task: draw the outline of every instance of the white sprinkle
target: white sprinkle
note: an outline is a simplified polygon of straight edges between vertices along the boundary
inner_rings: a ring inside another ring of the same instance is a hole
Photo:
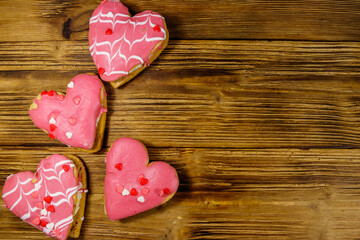
[[[85,188],[84,193],[88,193],[88,189],[86,189]]]
[[[34,185],[35,191],[39,190],[41,186],[39,183],[35,183]]]
[[[69,89],[70,88],[73,88],[74,86],[74,82],[72,81],[67,85]]]
[[[46,225],[46,229],[47,227],[50,231],[51,230],[54,228],[54,223],[49,223]]]
[[[81,220],[84,221],[84,217],[82,217]]]
[[[68,145],[66,146],[70,147],[72,146]]]
[[[111,11],[107,13],[107,17],[112,18],[113,18],[113,13]]]
[[[71,138],[73,134],[72,132],[66,132],[66,135],[68,139],[72,139]]]
[[[52,117],[49,121],[50,124],[56,124],[56,120]]]
[[[42,209],[40,212],[41,215],[43,216],[47,216],[47,210],[46,209]]]
[[[127,189],[123,189],[122,194],[124,196],[131,194],[130,193]]]
[[[145,200],[143,196],[138,197],[137,199],[139,202],[144,203]]]

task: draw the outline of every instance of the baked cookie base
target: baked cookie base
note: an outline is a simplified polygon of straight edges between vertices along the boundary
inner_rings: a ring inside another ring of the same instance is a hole
[[[68,237],[74,238],[78,238],[79,237],[83,219],[85,210],[86,200],[87,191],[84,190],[87,189],[87,176],[85,167],[80,159],[73,155],[65,155],[69,160],[73,161],[73,162],[75,166],[74,171],[74,176],[75,176],[82,180],[80,181],[82,184],[82,189],[78,189],[82,195],[80,200],[79,209],[75,215],[76,208],[76,204],[78,200],[77,197],[78,193],[73,196],[74,202],[73,217],[73,221],[69,228]]]

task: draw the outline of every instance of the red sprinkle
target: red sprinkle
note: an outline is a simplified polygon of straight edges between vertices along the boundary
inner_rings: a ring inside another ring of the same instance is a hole
[[[75,117],[70,117],[68,121],[70,125],[75,125],[77,120]]]
[[[160,32],[161,30],[159,26],[160,25],[156,25],[153,29],[155,31]]]
[[[75,105],[79,105],[80,101],[81,101],[80,97],[75,97],[73,100],[73,101]]]
[[[47,211],[54,212],[55,212],[54,206],[52,205],[51,205],[47,207]]]
[[[52,132],[56,130],[57,127],[53,124],[50,124],[50,129]]]
[[[141,190],[142,194],[145,196],[148,194],[149,190],[148,188],[144,188],[142,189]]]
[[[64,99],[64,95],[59,94],[58,96],[57,94],[57,98],[59,101],[63,101]]]
[[[59,228],[57,228],[54,230],[54,234],[57,236],[61,235],[60,234],[60,232]]]
[[[67,165],[63,165],[62,167],[66,173],[68,170],[69,172],[70,166],[66,164]]]
[[[38,198],[38,191],[35,191],[30,195],[34,198]]]
[[[55,139],[55,137],[51,132],[49,135],[50,138]]]
[[[105,33],[107,35],[111,35],[113,33],[111,29],[107,29]]]
[[[101,75],[105,72],[105,69],[103,68],[99,68],[98,70],[98,74]]]
[[[138,195],[138,193],[136,189],[134,188],[132,188],[130,192],[130,194],[134,196]]]
[[[48,96],[53,96],[55,92],[54,90],[50,90],[48,93]]]
[[[50,203],[52,201],[52,197],[50,196],[46,196],[45,198],[44,196],[44,200],[46,203]]]
[[[168,195],[169,193],[170,195],[170,189],[169,188],[165,188],[164,187],[163,192]]]
[[[101,112],[102,113],[106,113],[108,111],[107,108],[102,107]]]
[[[40,218],[39,217],[35,217],[37,218],[33,219],[32,223],[36,225],[39,225],[40,223]]]
[[[47,95],[49,93],[45,90],[40,94],[43,95]]]
[[[124,186],[118,186],[116,189],[117,192],[121,194],[124,188]]]
[[[122,170],[122,163],[119,163],[115,165],[115,168],[119,169],[117,170]]]
[[[47,223],[45,220],[41,220],[40,223],[42,227],[46,227]]]
[[[143,177],[144,179],[144,175],[142,174],[140,174],[137,179],[139,182]]]
[[[148,179],[144,178],[141,178],[140,181],[141,186],[142,185],[146,185],[148,183]]]
[[[43,203],[42,201],[41,201],[37,203],[36,206],[37,208],[42,209],[44,208]]]

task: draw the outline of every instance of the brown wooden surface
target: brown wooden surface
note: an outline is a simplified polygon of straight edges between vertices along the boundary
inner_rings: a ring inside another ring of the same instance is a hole
[[[97,72],[89,53],[87,44],[88,21],[92,11],[100,1],[86,1],[14,0],[0,3],[0,190],[7,176],[18,171],[35,170],[39,161],[52,153],[75,154],[85,162],[89,175],[89,194],[85,218],[80,239],[358,239],[360,235],[360,10],[360,1],[340,0],[271,1],[267,0],[187,1],[162,0],[146,1],[123,1],[133,13],[149,9],[160,12],[166,17],[170,34],[170,44],[153,64],[129,83],[115,90],[107,83],[109,111],[103,148],[99,153],[91,154],[77,151],[52,140],[33,125],[28,115],[28,109],[34,97],[44,89],[65,91],[66,85],[77,73]],[[104,158],[111,144],[118,138],[126,136],[139,139],[148,147],[150,159],[168,162],[178,170],[180,179],[180,190],[167,204],[125,220],[110,222],[104,213],[103,185],[105,169]],[[0,239],[45,239],[43,233],[24,223],[5,208],[0,208]]]

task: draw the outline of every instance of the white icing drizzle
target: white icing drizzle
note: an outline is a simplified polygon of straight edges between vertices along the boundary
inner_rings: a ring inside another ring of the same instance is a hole
[[[139,43],[145,40],[147,42],[157,41],[161,41],[166,39],[166,30],[159,26],[161,32],[165,35],[162,37],[158,37],[148,38],[147,33],[140,39],[135,39],[132,43],[125,37],[126,33],[125,30],[121,38],[111,43],[109,41],[97,42],[95,37],[94,43],[90,47],[91,55],[105,55],[108,61],[108,65],[110,66],[115,57],[118,56],[124,59],[126,65],[130,59],[137,59],[140,63],[144,64],[144,60],[140,56],[134,55],[127,57],[121,53],[122,43],[117,50],[113,51],[114,45],[122,40],[130,46],[130,50],[137,43]],[[108,14],[103,14],[101,10],[100,13],[90,18],[90,25],[97,22],[104,23],[112,23],[112,30],[118,24],[124,24],[129,23],[133,25],[134,30],[136,26],[145,25],[147,22],[153,29],[156,25],[151,22],[151,17],[158,17],[164,19],[161,15],[150,13],[135,16],[132,18],[147,17],[146,21],[139,22],[135,22],[130,19],[128,15],[124,14],[118,13],[112,19],[108,19]],[[115,74],[128,74],[132,72],[142,66],[140,65],[128,71],[115,71],[113,67],[110,72],[106,72],[102,73],[108,76]],[[106,51],[97,51],[96,47],[102,46],[103,45],[108,45],[112,56]],[[116,17],[124,17],[128,19],[126,21],[116,20]],[[115,52],[114,54],[111,53]]]
[[[76,204],[75,213],[73,215],[75,216],[79,210],[80,208],[80,201],[82,197],[82,192],[81,194],[80,190],[77,192],[77,200]],[[83,188],[83,186],[81,182],[79,182],[79,189],[81,189]]]
[[[32,207],[28,201],[23,195],[27,196],[36,191],[40,189],[42,183],[44,178],[50,181],[54,180],[59,182],[62,186],[61,176],[65,171],[61,168],[59,172],[57,168],[62,166],[63,164],[67,164],[71,167],[76,166],[69,160],[59,161],[53,168],[45,168],[42,163],[35,174],[38,173],[37,175],[38,181],[34,184],[34,188],[28,192],[24,192],[23,187],[31,182],[33,178],[28,178],[22,182],[17,175],[16,178],[16,186],[2,195],[3,200],[4,199],[12,194],[16,194],[16,189],[19,196],[15,202],[10,208],[10,212],[23,200],[26,202],[25,207],[27,204],[28,212],[21,216],[20,218],[24,221],[30,218],[32,213],[36,211],[40,211],[41,219],[45,219],[49,222],[46,227],[42,228],[43,232],[51,236],[56,236],[52,230],[58,228],[60,232],[64,229],[70,225],[73,220],[72,214],[69,216],[54,224],[51,220],[51,213],[44,209],[40,210],[36,206]],[[62,196],[63,198],[56,202],[52,201],[52,205],[56,206],[56,207],[64,203],[71,205],[70,201],[73,195],[80,189],[80,185],[75,186],[66,190],[65,193],[60,191],[54,193],[50,193],[44,181],[45,194],[54,197],[58,196]],[[53,173],[56,175],[47,176],[48,173]],[[24,204],[20,207],[24,208]],[[14,176],[12,174],[9,178]],[[33,225],[30,221],[29,223]],[[57,236],[58,238],[61,236]]]
[[[96,128],[100,119],[101,115],[97,117],[96,124]]]
[[[47,229],[52,230],[54,227],[54,223],[48,223],[46,226]]]

